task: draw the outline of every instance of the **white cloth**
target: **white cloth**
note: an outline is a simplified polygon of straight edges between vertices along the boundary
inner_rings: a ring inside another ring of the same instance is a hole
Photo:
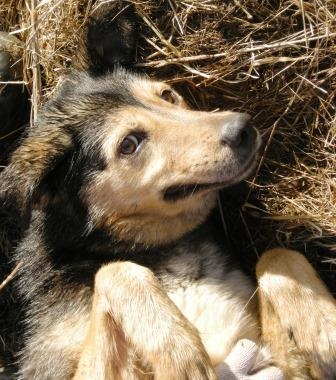
[[[259,347],[252,341],[245,339],[237,342],[237,343],[228,356],[223,364],[219,365],[216,370],[217,374],[219,380],[285,380],[282,371],[276,367],[272,366],[263,367],[259,370],[254,369],[257,357],[259,353]]]

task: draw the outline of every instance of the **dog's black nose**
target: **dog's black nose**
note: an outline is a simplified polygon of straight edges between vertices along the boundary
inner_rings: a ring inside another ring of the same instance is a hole
[[[250,116],[246,114],[240,114],[238,113],[233,116],[230,121],[226,122],[222,127],[221,136],[221,143],[228,146],[232,148],[244,148],[250,146],[255,139],[256,133],[250,121]]]

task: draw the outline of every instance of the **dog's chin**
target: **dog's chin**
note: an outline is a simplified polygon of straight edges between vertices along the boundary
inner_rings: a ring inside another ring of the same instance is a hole
[[[220,190],[220,189],[232,186],[242,181],[250,176],[256,167],[258,160],[258,154],[253,154],[247,164],[242,167],[235,175],[229,178],[227,176],[223,176],[219,173],[217,177],[212,182],[206,182],[178,184],[168,187],[164,190],[163,195],[164,200],[168,202],[175,202],[186,198],[197,197],[201,197],[205,195],[210,192]]]

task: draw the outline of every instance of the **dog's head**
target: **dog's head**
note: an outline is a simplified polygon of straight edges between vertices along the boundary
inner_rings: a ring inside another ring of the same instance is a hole
[[[85,226],[87,233],[95,229],[102,229],[120,239],[151,245],[172,241],[195,227],[205,219],[215,202],[217,189],[237,183],[248,176],[254,168],[260,141],[257,131],[251,126],[248,115],[229,111],[212,113],[189,110],[181,96],[167,84],[150,80],[145,77],[117,67],[111,74],[76,73],[66,78],[58,93],[45,107],[37,124],[23,141],[12,157],[11,163],[5,171],[3,188],[25,211],[29,205],[45,209],[47,213],[62,213],[70,215],[75,224],[77,210],[81,207],[85,208],[86,221]],[[103,60],[105,50],[109,61],[115,62],[111,50],[103,47],[97,52],[96,61]]]

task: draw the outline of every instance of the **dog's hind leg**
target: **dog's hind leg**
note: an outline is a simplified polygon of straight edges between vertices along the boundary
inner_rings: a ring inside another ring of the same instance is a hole
[[[336,378],[336,302],[305,257],[297,252],[284,249],[274,249],[264,254],[257,265],[257,275],[259,286],[260,315],[261,319],[263,340],[269,345],[279,365],[284,370],[287,379],[310,379],[329,380]]]
[[[187,379],[200,380],[216,378],[214,370],[196,329],[188,322],[175,305],[161,288],[157,279],[149,269],[129,262],[117,262],[102,267],[98,272],[95,279],[95,286],[89,331],[83,345],[75,378],[77,380],[89,379],[93,380],[146,378],[146,374],[135,364],[140,361],[149,367],[155,377],[161,380],[170,379]]]

